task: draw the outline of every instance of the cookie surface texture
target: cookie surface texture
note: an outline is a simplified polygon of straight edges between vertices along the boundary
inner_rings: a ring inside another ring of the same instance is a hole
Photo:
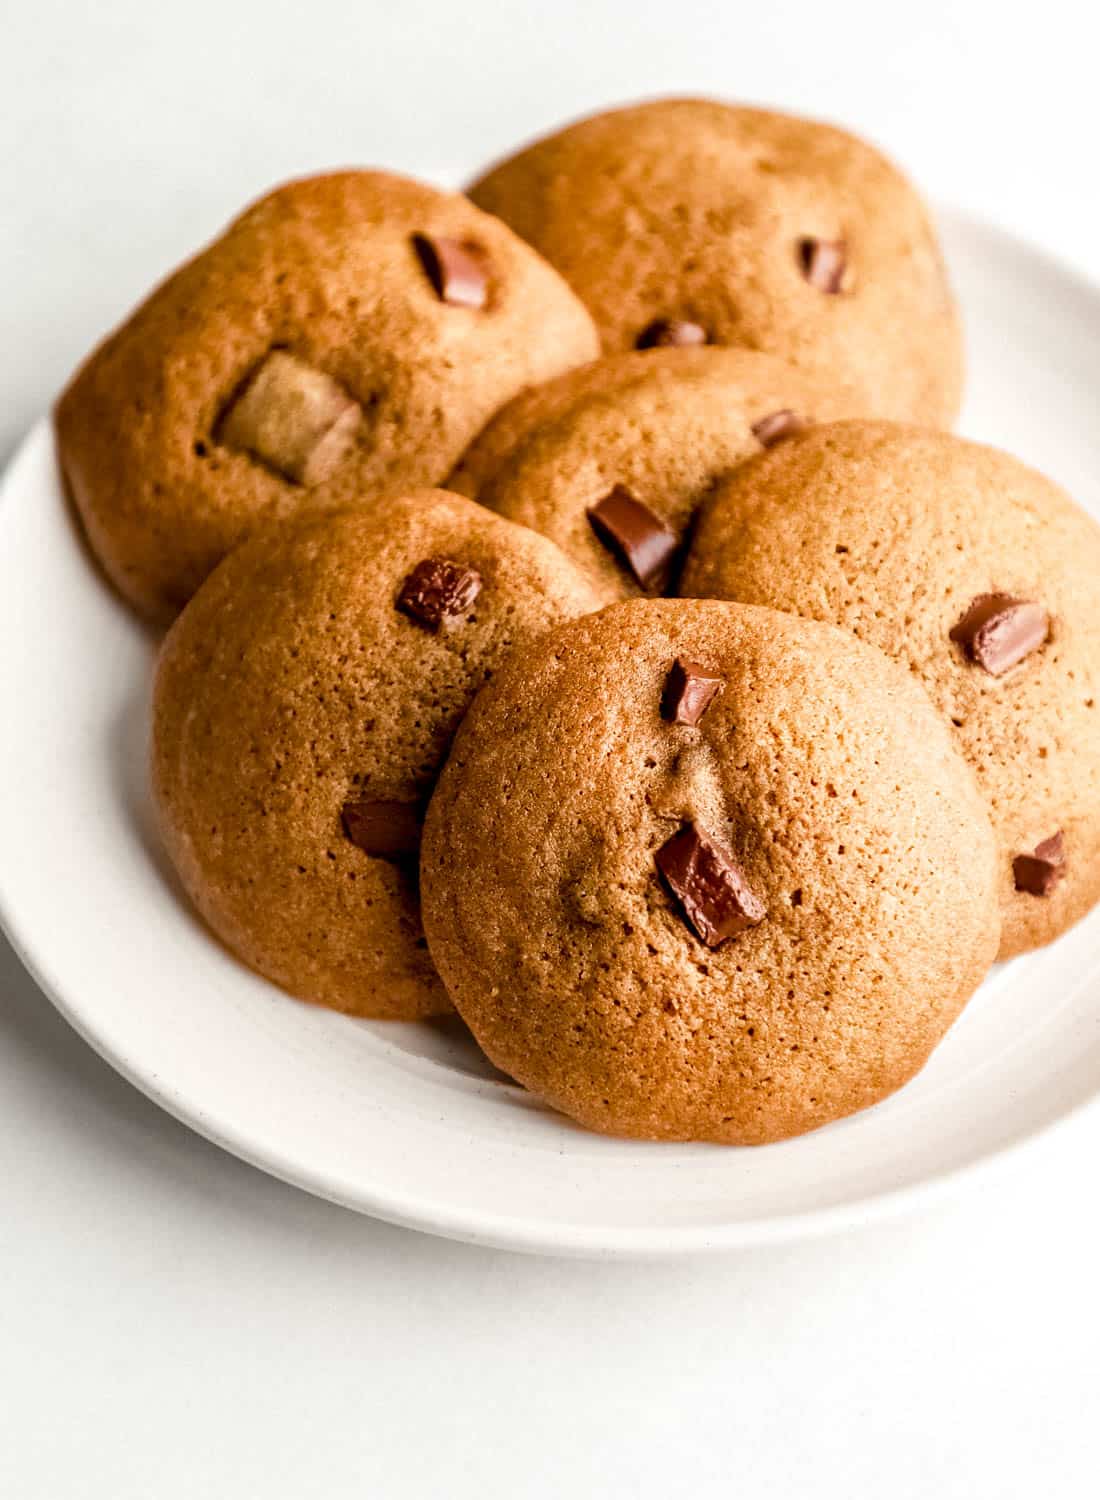
[[[933,225],[920,196],[893,165],[869,144],[837,128],[790,116],[699,99],[666,99],[592,116],[539,141],[492,169],[469,190],[476,203],[505,219],[561,271],[593,313],[607,354],[669,340],[739,345],[777,354],[826,379],[845,381],[862,395],[861,413],[948,426],[957,414],[963,380],[962,330]]]
[[[681,582],[685,593],[768,605],[843,626],[911,668],[942,713],[979,780],[999,836],[1004,958],[1047,942],[1078,920],[1100,897],[1100,527],[1053,482],[1004,453],[944,434],[879,423],[846,422],[809,431],[740,468],[704,506]],[[1061,834],[1061,856],[1044,875],[1029,868],[1041,845]]]
[[[475,692],[514,646],[593,606],[591,595],[565,558],[540,537],[512,526],[462,498],[429,490],[386,502],[385,515],[353,511],[295,522],[245,543],[213,573],[171,629],[162,650],[154,692],[153,781],[165,844],[186,890],[211,927],[251,967],[299,997],[362,1016],[410,1019],[450,1009],[426,950],[419,919],[415,862],[425,802],[453,734]]]
[[[996,846],[982,800],[945,727],[917,683],[882,654],[829,627],[766,610],[702,601],[630,601],[564,627],[510,660],[470,710],[429,808],[420,864],[425,928],[436,963],[460,1012],[493,1062],[562,1111],[595,1130],[639,1137],[759,1144],[803,1132],[882,1099],[918,1071],[983,976],[997,949]]]
[[[360,171],[303,179],[280,187],[248,209],[217,241],[169,278],[86,362],[59,401],[55,419],[62,470],[94,552],[118,589],[144,616],[169,621],[225,553],[259,526],[300,514],[371,503],[380,491],[440,483],[490,416],[520,390],[594,357],[598,346],[591,320],[559,276],[507,228],[462,197],[384,173]]]

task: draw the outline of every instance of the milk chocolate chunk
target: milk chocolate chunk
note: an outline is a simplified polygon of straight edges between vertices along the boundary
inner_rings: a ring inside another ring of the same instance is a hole
[[[977,597],[950,633],[951,640],[961,645],[966,654],[989,674],[1000,677],[1045,643],[1049,632],[1049,617],[1042,605],[1004,595],[992,594]]]
[[[353,449],[362,419],[361,406],[330,376],[283,350],[272,350],[254,371],[220,420],[216,439],[224,445],[245,450],[288,479],[306,487],[314,487],[330,477]]]
[[[413,238],[413,244],[420,262],[438,297],[447,304],[477,310],[483,309],[487,305],[489,291],[488,258],[482,247],[473,242],[416,234]]]
[[[698,724],[715,698],[725,686],[724,679],[698,663],[677,659],[667,675],[662,700],[662,715],[671,722],[692,727]]]
[[[365,853],[374,857],[391,859],[417,852],[419,847],[421,830],[419,805],[413,803],[355,798],[345,803],[340,814],[345,836]]]
[[[697,347],[709,343],[709,337],[705,328],[691,321],[671,319],[667,320],[658,319],[648,325],[637,338],[635,346],[639,349],[647,349],[657,347]]]
[[[799,258],[803,274],[808,283],[816,289],[827,294],[838,294],[841,290],[847,264],[847,244],[841,240],[832,241],[806,237],[799,242]]]
[[[447,557],[428,557],[420,561],[405,580],[397,597],[397,609],[430,630],[438,630],[441,625],[447,625],[463,616],[481,592],[481,573],[463,563],[453,562]]]
[[[753,434],[764,448],[769,448],[786,438],[793,436],[805,430],[807,423],[793,411],[788,409],[782,409],[765,416],[752,425]]]
[[[1049,895],[1053,887],[1064,874],[1066,861],[1063,831],[1059,831],[1039,843],[1032,853],[1017,855],[1013,862],[1014,884],[1018,891],[1041,897]]]
[[[635,499],[625,487],[618,485],[587,512],[590,522],[599,539],[623,559],[643,589],[653,589],[664,582],[670,562],[678,547],[678,538],[642,503]]]
[[[749,887],[745,875],[730,852],[718,840],[689,822],[655,854],[658,870],[679,904],[687,923],[707,947],[715,948],[732,936],[762,921],[766,915],[766,907]]]

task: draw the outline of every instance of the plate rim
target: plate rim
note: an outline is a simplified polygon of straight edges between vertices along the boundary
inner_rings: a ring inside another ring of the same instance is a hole
[[[890,1219],[1012,1165],[1100,1107],[1100,1079],[1091,1095],[1073,1102],[1046,1121],[966,1162],[931,1172],[920,1180],[827,1206],[702,1226],[681,1224],[646,1226],[548,1223],[533,1216],[490,1215],[476,1209],[470,1214],[387,1189],[346,1191],[332,1174],[309,1170],[222,1117],[206,1115],[200,1103],[180,1095],[166,1080],[143,1071],[139,1060],[96,1028],[94,1016],[52,975],[48,953],[33,951],[23,940],[12,894],[17,884],[0,855],[0,927],[32,981],[77,1034],[127,1082],[180,1123],[247,1164],[314,1196],[398,1226],[485,1247],[530,1253],[601,1258],[643,1259],[719,1253],[819,1237]],[[1037,272],[1054,273],[1100,305],[1100,282],[1064,258],[1029,239],[953,206],[941,205],[937,216],[961,232],[995,238],[1007,251],[1030,258]],[[0,476],[0,532],[23,470],[43,457],[53,463],[52,421],[49,412],[38,419],[17,446]]]

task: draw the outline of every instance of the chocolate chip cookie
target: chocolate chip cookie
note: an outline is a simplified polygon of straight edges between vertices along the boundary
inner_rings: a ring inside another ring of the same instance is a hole
[[[94,550],[119,590],[143,615],[170,620],[219,560],[256,526],[295,515],[373,502],[379,491],[440,482],[493,412],[520,390],[594,357],[599,348],[591,319],[557,273],[501,223],[459,196],[387,174],[360,170],[310,178],[281,186],[246,211],[217,241],[169,279],[84,365],[58,403],[56,423],[62,469]]]
[[[684,593],[769,605],[843,626],[910,666],[950,724],[984,791],[999,838],[1004,957],[1047,942],[1078,920],[1100,895],[1100,527],[1051,481],[1004,453],[942,434],[887,424],[850,422],[816,428],[741,467],[716,492],[703,511],[681,583]]]
[[[258,535],[232,553],[199,590],[166,637],[156,676],[153,742],[154,789],[167,849],[191,898],[216,933],[249,965],[296,996],[361,1016],[412,1019],[450,1008],[425,947],[418,912],[416,861],[424,803],[459,722],[476,691],[515,646],[594,606],[587,585],[551,543],[457,496],[422,490],[374,508],[300,519]]]
[[[741,349],[700,348],[623,354],[594,362],[516,398],[490,423],[460,464],[457,479],[486,506],[549,537],[568,553],[608,601],[666,590],[674,580],[678,555],[693,513],[717,479],[746,458],[783,441],[811,421],[853,414],[861,403],[837,381],[818,378],[773,357]]]
[[[697,99],[666,99],[596,115],[560,130],[498,165],[469,190],[475,202],[506,221],[563,273],[595,317],[606,352],[653,346],[693,347],[702,342],[739,345],[780,355],[825,380],[843,379],[861,395],[859,413],[948,425],[956,415],[963,384],[961,325],[929,214],[915,190],[890,162],[864,141],[832,127],[780,114]]]
[[[803,1132],[882,1099],[918,1071],[987,970],[998,945],[997,846],[983,800],[944,723],[909,673],[844,631],[767,610],[706,601],[634,600],[562,627],[508,661],[469,710],[428,810],[421,861],[423,916],[433,958],[459,1010],[494,1063],[561,1110],[596,1130],[641,1137],[759,1144]]]

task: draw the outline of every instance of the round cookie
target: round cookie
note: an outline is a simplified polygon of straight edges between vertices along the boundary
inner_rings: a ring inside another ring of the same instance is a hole
[[[623,603],[559,629],[508,662],[467,714],[428,810],[421,859],[422,913],[431,951],[454,1003],[493,1062],[559,1109],[596,1130],[639,1137],[761,1144],[806,1131],[880,1100],[918,1071],[987,970],[998,943],[996,845],[983,802],[944,725],[909,674],[843,631],[766,610],[706,601],[648,600]]]
[[[418,912],[416,854],[423,806],[465,708],[511,649],[594,605],[584,581],[550,543],[452,494],[427,490],[388,500],[383,508],[302,519],[255,537],[229,556],[199,590],[164,640],[155,682],[152,781],[167,850],[193,902],[226,945],[257,971],[299,997],[364,1017],[411,1019],[450,1009],[425,947]]]
[[[704,348],[623,354],[594,362],[515,399],[493,420],[463,460],[461,476],[482,504],[549,537],[569,555],[608,601],[662,590],[675,575],[676,555],[696,509],[719,477],[766,445],[778,444],[804,423],[851,414],[860,404],[834,381],[822,381],[773,357],[741,349]],[[619,488],[650,514],[638,513],[659,540],[654,554],[662,565],[643,588],[647,553],[643,546],[641,567],[601,521],[601,502]]]
[[[664,338],[740,345],[780,355],[826,381],[842,379],[860,393],[860,413],[949,425],[958,412],[963,378],[962,332],[932,222],[918,194],[894,166],[869,144],[833,127],[789,116],[698,99],[665,99],[600,114],[565,127],[495,167],[469,190],[474,202],[503,218],[560,270],[591,310],[608,354]]]
[[[85,363],[57,404],[56,425],[61,467],[93,548],[116,587],[144,616],[169,620],[224,555],[261,522],[370,502],[378,491],[440,483],[491,414],[520,390],[594,357],[599,345],[589,315],[559,276],[504,225],[459,196],[381,172],[349,171],[290,182],[251,206],[217,241],[168,279]]]
[[[1047,942],[1074,923],[1100,898],[1100,529],[1052,482],[1007,454],[944,434],[881,423],[847,422],[813,430],[736,471],[705,506],[682,578],[683,593],[764,604],[839,624],[909,665],[948,721],[988,800],[999,841],[1004,958]]]

